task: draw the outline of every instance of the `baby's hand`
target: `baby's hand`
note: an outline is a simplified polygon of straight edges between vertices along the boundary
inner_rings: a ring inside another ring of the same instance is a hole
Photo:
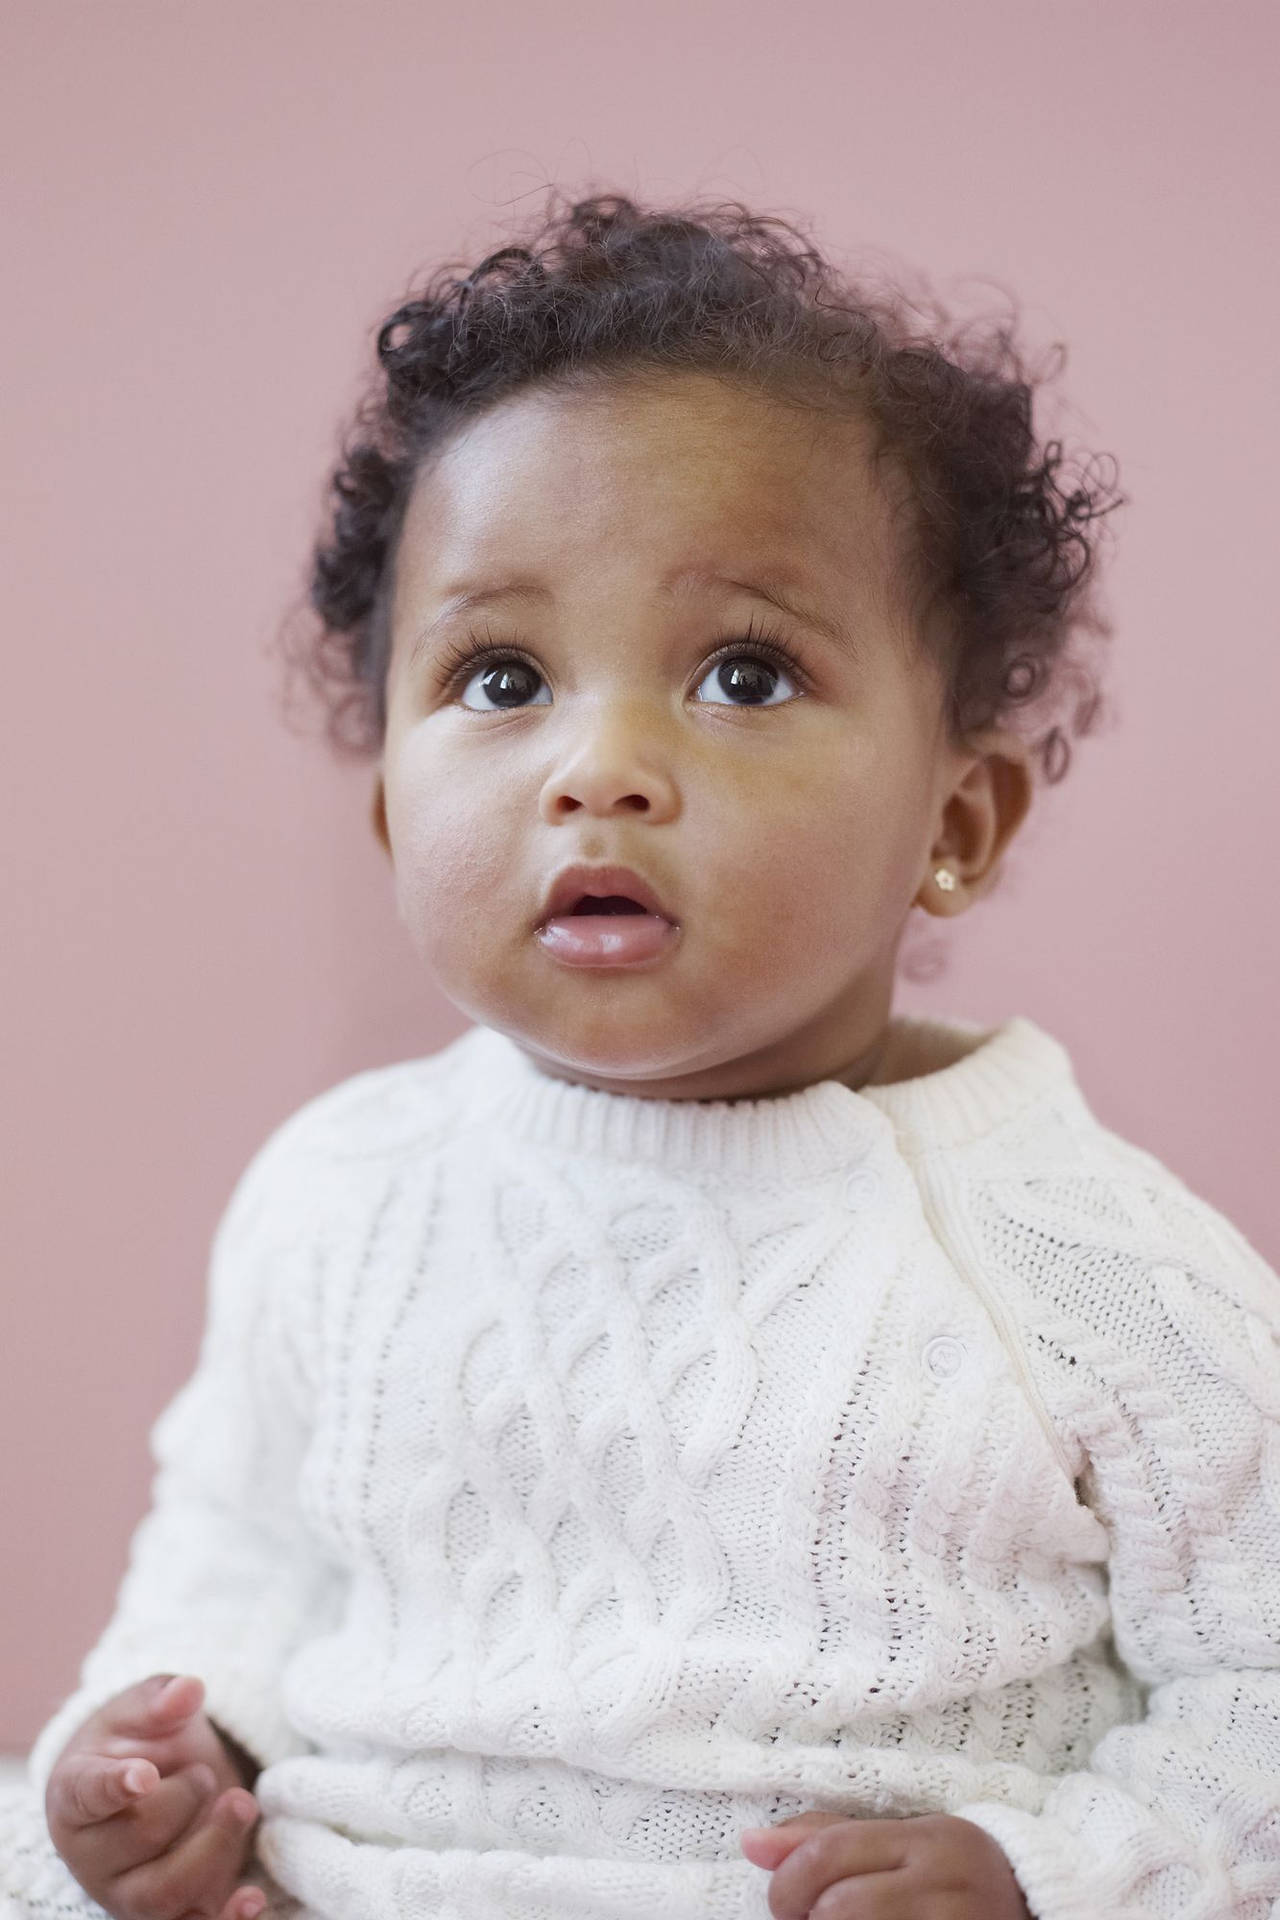
[[[835,1813],[812,1811],[772,1827],[742,1831],[742,1850],[754,1864],[773,1870],[767,1899],[774,1920],[915,1920],[1030,1920],[1029,1912],[1005,1854],[983,1829],[970,1822],[947,1814],[880,1820],[850,1819]]]
[[[237,1885],[249,1856],[258,1806],[217,1730],[201,1709],[203,1685],[197,1677],[154,1675],[114,1697],[78,1729],[60,1755],[49,1778],[44,1807],[53,1843],[77,1881],[115,1920],[256,1920],[267,1900],[260,1888]]]

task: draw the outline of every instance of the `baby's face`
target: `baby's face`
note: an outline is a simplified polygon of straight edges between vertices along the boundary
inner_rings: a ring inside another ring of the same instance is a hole
[[[859,427],[794,413],[751,391],[684,374],[644,391],[614,388],[574,396],[527,388],[462,430],[416,481],[398,554],[382,782],[399,909],[415,946],[449,997],[472,1018],[509,1034],[546,1071],[602,1088],[665,1097],[727,1098],[784,1091],[823,1078],[864,1079],[889,1013],[895,955],[908,911],[927,880],[941,803],[965,759],[946,740],[941,677],[914,643],[894,587],[895,533]],[[651,889],[664,917],[556,915],[546,927],[549,889],[567,867],[626,867]],[[747,631],[771,636],[785,657],[759,656]],[[489,655],[454,665],[472,640]],[[795,609],[784,613],[763,595],[777,589]]]

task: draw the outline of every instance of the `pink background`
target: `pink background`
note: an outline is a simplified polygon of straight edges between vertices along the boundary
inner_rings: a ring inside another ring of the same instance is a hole
[[[5,664],[4,1296],[0,1331],[4,1621],[0,1746],[22,1749],[65,1690],[106,1616],[150,1479],[145,1432],[195,1359],[208,1239],[236,1176],[267,1132],[305,1098],[360,1068],[433,1050],[462,1025],[414,968],[367,818],[370,778],[282,728],[270,637],[299,583],[326,471],[380,320],[418,268],[492,248],[541,203],[543,183],[662,199],[714,194],[803,219],[833,253],[884,248],[949,284],[976,274],[1014,287],[1033,343],[1067,340],[1071,431],[1118,456],[1128,493],[1111,580],[1116,718],[1025,833],[1000,894],[957,929],[944,978],[901,1001],[988,1020],[1023,1011],[1065,1040],[1100,1117],[1155,1151],[1277,1261],[1275,983],[1280,910],[1275,773],[1280,674],[1274,573],[1278,291],[1274,224],[1276,9],[1260,4],[886,4],[647,0],[645,5],[213,0],[9,0],[3,85]]]

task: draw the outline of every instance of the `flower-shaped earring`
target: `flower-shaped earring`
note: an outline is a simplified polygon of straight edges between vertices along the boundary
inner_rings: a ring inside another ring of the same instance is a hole
[[[935,882],[939,889],[946,892],[954,891],[957,886],[957,878],[949,867],[941,866],[935,870],[934,876]]]

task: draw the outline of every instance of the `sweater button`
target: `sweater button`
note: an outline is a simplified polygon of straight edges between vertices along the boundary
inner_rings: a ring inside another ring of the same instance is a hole
[[[963,1342],[951,1335],[937,1335],[925,1345],[923,1357],[927,1369],[935,1379],[947,1379],[953,1377],[960,1369],[964,1361],[966,1351]]]
[[[1165,1262],[1151,1264],[1148,1268],[1148,1273],[1158,1286],[1181,1283],[1186,1279],[1185,1269]]]
[[[878,1174],[870,1167],[861,1167],[849,1175],[845,1182],[843,1195],[845,1204],[855,1211],[873,1204],[879,1194],[881,1183]]]

